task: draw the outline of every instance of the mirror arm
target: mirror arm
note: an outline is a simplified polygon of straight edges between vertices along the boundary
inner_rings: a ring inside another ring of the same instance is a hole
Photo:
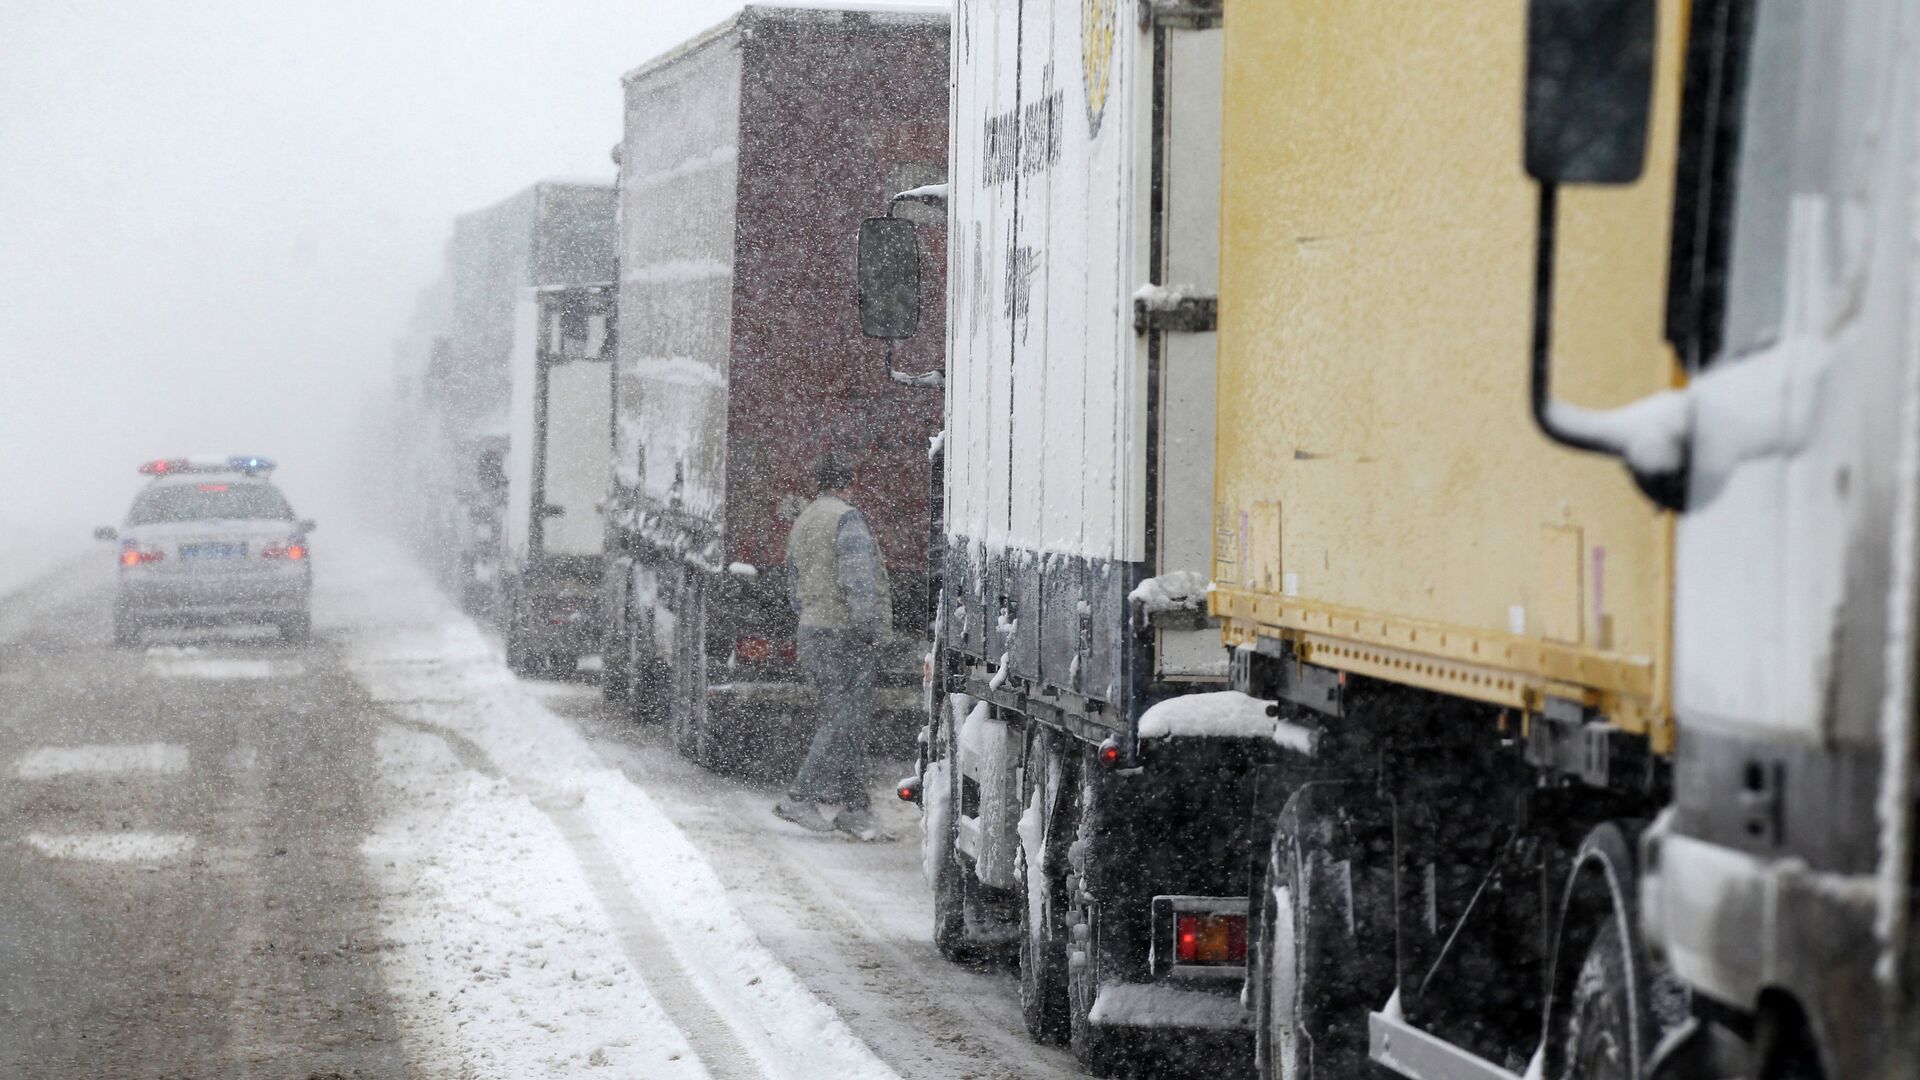
[[[1558,184],[1544,181],[1540,184],[1536,236],[1530,390],[1531,411],[1537,427],[1553,442],[1571,449],[1620,456],[1620,449],[1593,437],[1570,431],[1559,425],[1551,407],[1551,357]]]
[[[1671,408],[1684,408],[1687,403],[1672,390],[1618,409],[1591,412],[1554,401],[1551,386],[1552,330],[1558,184],[1544,180],[1540,185],[1539,211],[1536,233],[1532,343],[1529,385],[1531,411],[1537,427],[1552,442],[1571,449],[1607,455],[1623,461],[1642,493],[1663,510],[1684,510],[1689,471],[1684,436],[1679,436],[1678,466],[1660,471],[1646,471],[1636,465],[1630,445],[1635,436],[1620,434],[1611,439],[1592,429],[1595,422],[1616,418],[1625,423],[1627,414],[1662,409],[1673,415]],[[1587,431],[1576,430],[1567,419],[1584,420]],[[1680,432],[1669,423],[1661,426]]]
[[[944,386],[944,372],[937,369],[917,374],[912,374],[894,370],[893,363],[895,342],[890,339],[885,342],[885,367],[889,376],[894,382],[904,385],[925,388],[939,388]]]

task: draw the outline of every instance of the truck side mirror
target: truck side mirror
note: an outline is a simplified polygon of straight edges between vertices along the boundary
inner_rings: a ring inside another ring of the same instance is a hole
[[[96,541],[111,541],[117,539],[117,530],[111,526],[102,526],[96,528],[93,532],[93,536]]]
[[[313,519],[301,519],[296,523],[299,530],[303,533],[309,533],[315,531],[317,524]]]
[[[920,304],[920,272],[921,250],[916,227],[910,220],[878,216],[862,221],[859,238],[857,274],[861,330],[866,336],[895,342],[917,334]]]
[[[1650,119],[1657,28],[1655,0],[1529,0],[1525,100],[1525,168],[1534,179],[1549,184],[1628,184],[1638,179],[1644,167]]]

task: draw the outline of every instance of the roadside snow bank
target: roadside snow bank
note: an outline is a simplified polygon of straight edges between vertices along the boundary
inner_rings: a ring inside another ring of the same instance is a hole
[[[626,960],[619,940],[553,823],[510,785],[465,769],[436,735],[389,726],[378,732],[375,749],[382,778],[404,810],[384,823],[361,848],[382,888],[383,932],[398,948],[388,956],[384,972],[411,1055],[426,1071],[502,1077],[639,1076],[695,1080],[708,1074]]]
[[[450,810],[438,829],[467,828],[473,857],[447,869],[440,894],[456,913],[495,888],[507,863],[529,862],[561,908],[540,910],[536,922],[557,925],[571,916],[590,932],[592,923],[570,903],[600,909],[546,806],[565,806],[610,856],[622,885],[657,927],[678,969],[666,976],[689,983],[724,1022],[727,1036],[767,1076],[811,1080],[897,1080],[896,1074],[758,940],[705,858],[641,788],[604,763],[572,725],[554,714],[512,674],[472,622],[455,610],[392,545],[359,537],[334,551],[330,595],[322,597],[322,622],[337,618],[346,632],[348,666],[373,696],[410,722],[443,731],[484,758],[501,779],[483,791],[469,785],[462,797],[473,801],[463,813]],[[569,1031],[568,1043],[577,1049],[589,1042],[571,1027],[578,987],[562,982],[528,998],[530,1015]],[[464,929],[499,939],[519,924],[505,923]],[[430,899],[426,906],[446,922],[458,921]],[[617,977],[606,992],[631,992]],[[545,1067],[501,1075],[547,1075]],[[612,941],[600,955],[617,956],[620,945]],[[643,1069],[628,1075],[671,1075]]]

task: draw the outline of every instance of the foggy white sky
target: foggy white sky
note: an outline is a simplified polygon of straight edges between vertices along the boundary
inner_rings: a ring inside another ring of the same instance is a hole
[[[608,151],[620,135],[619,75],[740,7],[738,0],[325,0],[187,0],[179,3],[6,0],[0,3],[0,461],[0,521],[118,522],[137,483],[138,461],[179,453],[262,453],[281,462],[281,480],[301,512],[322,518],[343,513],[351,415],[368,388],[386,386],[393,344],[419,288],[432,279],[452,217],[548,176],[613,178]]]

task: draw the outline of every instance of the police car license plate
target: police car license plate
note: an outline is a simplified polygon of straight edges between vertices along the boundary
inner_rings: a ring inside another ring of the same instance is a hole
[[[245,547],[241,544],[207,543],[181,545],[180,551],[181,559],[227,559],[245,557]]]

